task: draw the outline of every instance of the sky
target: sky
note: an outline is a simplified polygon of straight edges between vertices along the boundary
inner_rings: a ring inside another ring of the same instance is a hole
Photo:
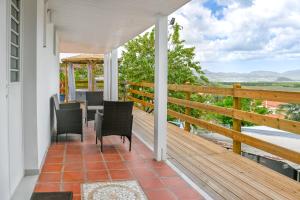
[[[260,70],[281,72],[296,69],[300,69],[300,0],[193,0],[187,4],[169,17],[175,17],[177,22],[182,26],[182,37],[186,42],[187,45],[196,47],[196,59],[200,61],[203,69],[205,69],[216,72],[247,72]]]

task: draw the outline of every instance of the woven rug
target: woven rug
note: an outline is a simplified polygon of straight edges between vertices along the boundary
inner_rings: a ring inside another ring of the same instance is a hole
[[[116,181],[112,182],[104,182],[92,183],[82,184],[82,200],[147,200],[147,198],[137,181]]]

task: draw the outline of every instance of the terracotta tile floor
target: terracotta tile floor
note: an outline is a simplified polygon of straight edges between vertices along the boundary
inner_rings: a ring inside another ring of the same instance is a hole
[[[204,199],[167,165],[163,162],[157,162],[153,160],[152,152],[140,141],[135,137],[133,138],[132,151],[128,152],[128,141],[123,144],[118,136],[110,136],[104,138],[104,152],[100,153],[99,146],[95,144],[95,134],[93,130],[92,123],[85,129],[84,142],[80,143],[80,136],[69,136],[68,140],[62,141],[56,144],[52,144],[49,148],[43,168],[35,188],[35,192],[68,191],[73,191],[74,200],[81,199],[81,183],[122,180],[137,180],[150,200],[156,200],[182,199],[187,200]]]

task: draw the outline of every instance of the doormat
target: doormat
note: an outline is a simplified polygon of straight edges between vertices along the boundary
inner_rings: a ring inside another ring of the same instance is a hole
[[[115,181],[111,182],[106,182],[88,183],[82,184],[82,200],[147,200],[147,198],[145,194],[140,186],[137,181]]]

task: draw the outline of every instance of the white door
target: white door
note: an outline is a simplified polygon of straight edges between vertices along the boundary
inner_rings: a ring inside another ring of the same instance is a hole
[[[0,71],[0,156],[1,160],[0,165],[0,200],[8,200],[16,188],[23,176],[23,146],[22,123],[22,91],[20,63],[20,17],[20,0],[0,0],[0,45]]]
[[[9,51],[8,66],[8,132],[9,150],[10,186],[10,190],[11,194],[13,193],[20,182],[24,174],[24,159],[23,143],[22,120],[22,91],[21,60],[20,62],[21,54],[20,48],[21,40],[21,1],[19,0],[9,0],[9,10],[10,14],[9,23],[10,26],[8,46]]]
[[[2,65],[3,61],[2,59],[1,61],[2,56],[0,54],[0,108],[0,156],[1,160],[0,167],[0,199],[7,200],[9,199],[10,192],[9,187],[9,154],[8,147],[9,149],[8,142],[8,122],[7,117],[8,119],[7,98],[7,92],[5,80],[6,77],[4,72],[6,71],[4,67],[2,67],[6,65]],[[0,49],[0,52],[2,52],[2,49]]]
[[[1,160],[0,167],[0,199],[8,200],[10,196],[9,183],[9,161],[8,140],[8,119],[7,121],[8,115],[8,101],[7,78],[7,45],[0,45],[0,156]],[[7,1],[0,0],[0,44],[7,44],[7,7]]]

